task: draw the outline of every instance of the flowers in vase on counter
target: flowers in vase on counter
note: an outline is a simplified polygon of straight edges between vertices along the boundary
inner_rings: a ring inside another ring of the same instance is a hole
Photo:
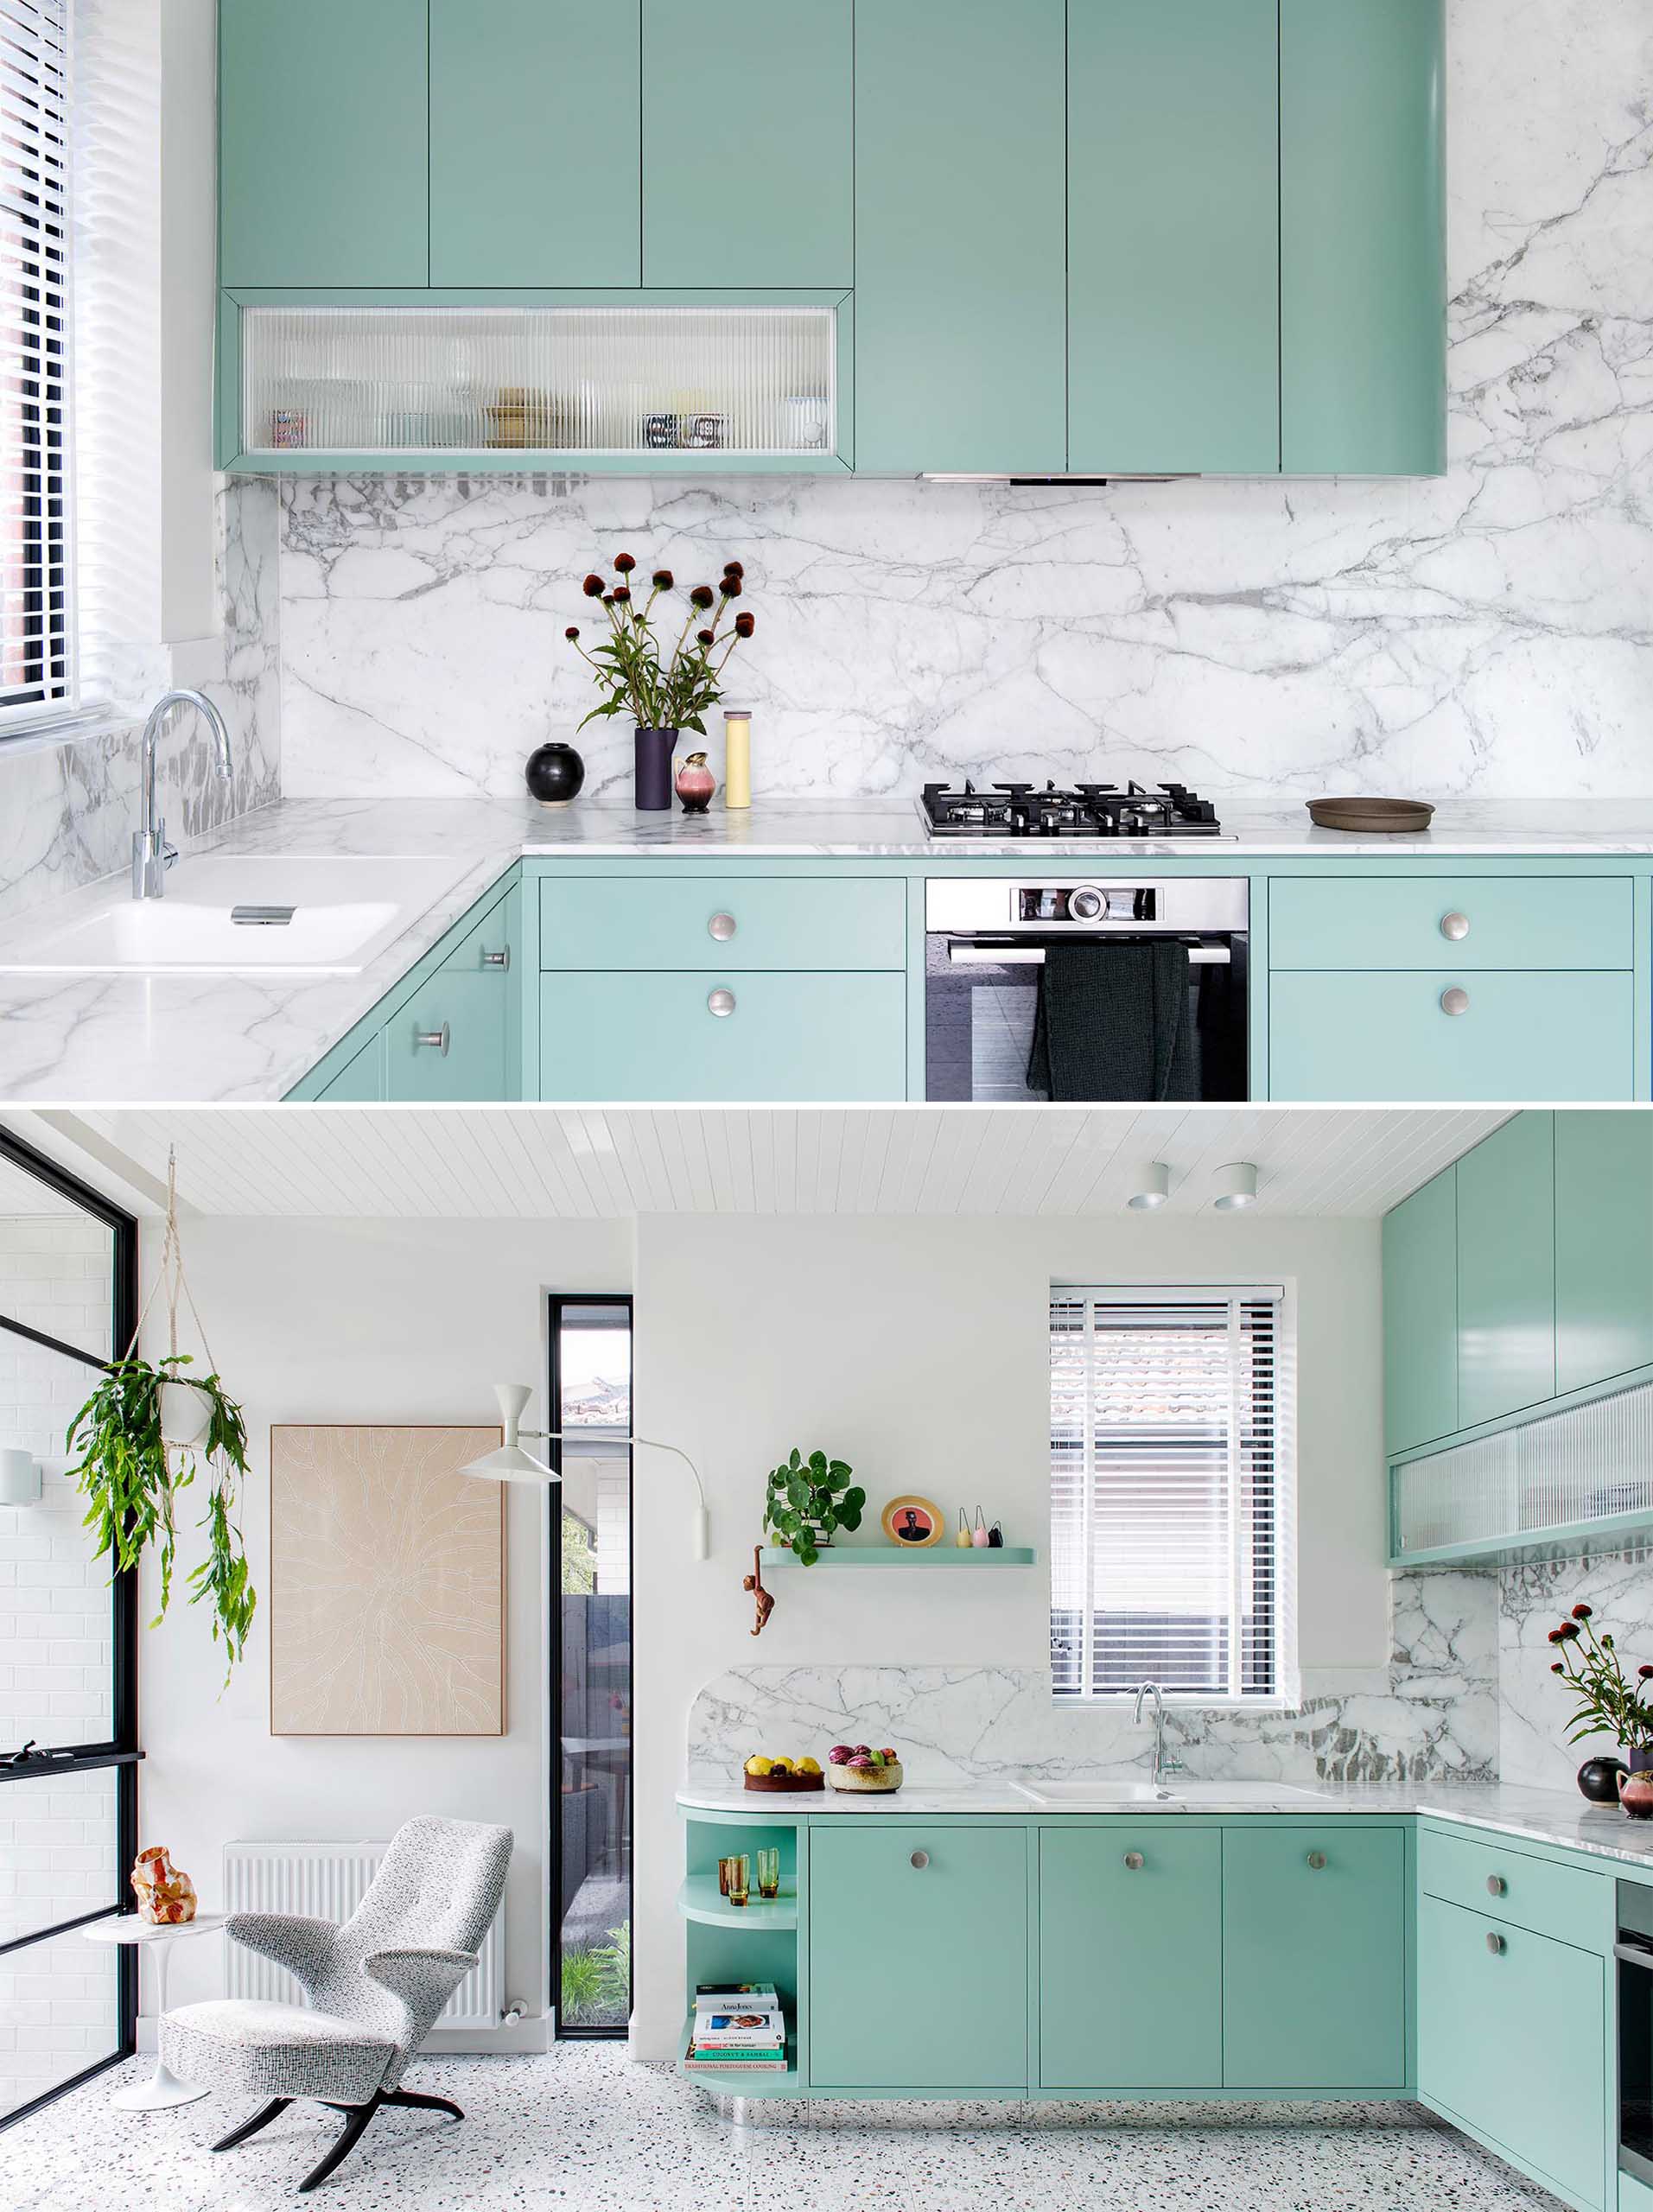
[[[594,572],[584,577],[583,594],[601,605],[608,632],[600,641],[588,646],[577,625],[568,626],[564,636],[592,670],[602,698],[582,721],[629,715],[640,728],[690,730],[705,734],[704,715],[722,698],[721,676],[732,652],[755,633],[756,616],[748,610],[729,611],[744,593],[744,568],[737,560],[726,563],[718,585],[698,584],[687,592],[688,613],[669,648],[656,628],[665,613],[659,603],[677,588],[673,571],[664,567],[653,570],[645,596],[632,585],[638,562],[624,551],[614,559],[614,582]]]
[[[1653,1678],[1653,1664],[1638,1666],[1634,1681],[1627,1676],[1617,1654],[1612,1633],[1594,1630],[1592,1607],[1580,1603],[1547,1637],[1558,1653],[1550,1671],[1563,1679],[1574,1692],[1578,1703],[1567,1732],[1569,1742],[1600,1733],[1610,1734],[1626,1751],[1644,1751],[1653,1746],[1653,1709],[1643,1702],[1643,1694]]]

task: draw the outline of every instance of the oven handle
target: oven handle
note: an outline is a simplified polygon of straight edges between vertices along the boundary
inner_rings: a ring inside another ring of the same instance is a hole
[[[1638,1946],[1616,1943],[1613,1948],[1613,1955],[1619,1962],[1634,1966],[1648,1971],[1653,1971],[1653,1952]]]
[[[947,956],[950,964],[970,966],[1044,965],[1046,955],[1043,947],[986,947],[949,940]],[[1231,951],[1226,944],[1203,942],[1188,947],[1190,965],[1230,965]]]

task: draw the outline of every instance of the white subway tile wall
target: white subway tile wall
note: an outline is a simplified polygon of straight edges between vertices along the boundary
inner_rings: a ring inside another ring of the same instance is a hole
[[[117,1951],[114,1946],[92,1944],[75,1931],[0,1957],[0,2117],[79,2073],[99,2057],[113,2053],[118,2037]]]

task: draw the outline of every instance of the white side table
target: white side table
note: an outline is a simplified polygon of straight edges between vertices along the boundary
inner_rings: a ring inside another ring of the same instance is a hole
[[[130,1914],[89,1923],[82,1932],[89,1941],[155,1949],[157,2037],[160,2019],[167,2009],[167,1977],[170,1945],[175,1939],[215,1932],[226,1925],[226,1914],[198,1914],[194,1920],[179,1925],[155,1925]],[[188,2103],[207,2094],[207,2088],[179,2080],[165,2065],[157,2051],[156,2069],[149,2080],[118,2094],[111,2101],[117,2108],[137,2111],[160,2111]]]

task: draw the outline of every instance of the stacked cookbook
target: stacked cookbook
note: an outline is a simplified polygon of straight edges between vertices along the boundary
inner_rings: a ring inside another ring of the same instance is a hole
[[[687,2067],[722,2073],[759,2073],[786,2070],[785,2024],[780,2000],[772,1983],[709,1983],[697,1986],[695,2015],[684,2061]]]

